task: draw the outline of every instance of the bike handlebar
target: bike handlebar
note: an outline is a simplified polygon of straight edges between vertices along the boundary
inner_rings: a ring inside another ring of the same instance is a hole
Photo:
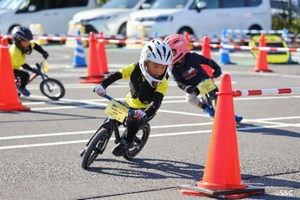
[[[114,100],[122,104],[123,106],[124,104],[124,103],[117,100],[106,94],[103,96],[103,97],[109,100]],[[135,111],[133,109],[129,108],[127,109],[129,109],[129,113],[133,115],[134,116],[135,115]]]
[[[117,100],[110,96],[106,94],[103,96],[103,97],[110,101],[113,100],[114,100],[125,106],[125,104],[122,102],[118,100]],[[133,117],[135,115],[135,111],[129,107],[126,106],[129,110],[129,112]],[[146,120],[146,116],[145,116],[141,119],[142,121]],[[94,87],[93,92],[95,92],[95,88]]]

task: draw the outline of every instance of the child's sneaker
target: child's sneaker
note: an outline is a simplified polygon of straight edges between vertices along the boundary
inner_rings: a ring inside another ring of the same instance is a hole
[[[112,150],[112,154],[115,156],[120,157],[118,156],[122,156],[124,155],[127,148],[129,144],[123,139],[119,142],[120,143],[116,145]]]
[[[240,123],[243,119],[243,117],[239,115],[235,115],[235,121],[236,123]]]
[[[18,90],[25,96],[30,96],[30,92],[25,88],[18,87]]]
[[[213,119],[214,117],[214,113],[215,113],[213,109],[211,107],[207,106],[206,106],[204,110],[205,113],[207,113],[207,115]]]

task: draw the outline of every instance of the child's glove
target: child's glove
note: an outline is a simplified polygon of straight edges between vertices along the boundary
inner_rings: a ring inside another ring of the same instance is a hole
[[[221,71],[217,70],[213,72],[213,76],[211,77],[215,78],[217,78],[223,73]]]
[[[135,114],[134,117],[140,119],[142,119],[145,115],[146,117],[146,113],[144,111],[140,110],[135,110]]]
[[[193,93],[196,89],[197,87],[190,86],[186,88],[185,91],[190,94],[191,93]]]
[[[42,55],[44,59],[47,59],[49,56],[48,52],[45,51]]]
[[[104,89],[103,86],[100,84],[96,86],[94,90],[99,96],[104,96],[106,93],[105,87]]]
[[[35,68],[33,68],[32,72],[38,74],[36,75],[40,75],[39,70]]]
[[[194,93],[197,97],[200,93],[200,92],[197,86],[190,86],[186,88],[185,91],[190,94]]]

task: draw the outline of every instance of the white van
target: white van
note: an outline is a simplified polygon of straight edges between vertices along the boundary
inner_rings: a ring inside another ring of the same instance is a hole
[[[93,32],[97,32],[102,31],[104,35],[115,35],[119,34],[126,35],[126,25],[129,18],[130,13],[134,11],[145,9],[150,7],[152,0],[111,0],[106,3],[100,8],[93,9],[85,11],[80,12],[74,15],[73,19],[69,22],[69,26],[76,25],[82,25],[84,28],[86,33]]]
[[[127,36],[132,36],[135,31],[136,27],[144,27],[146,35],[151,36],[156,32],[158,36],[166,36],[171,34],[188,32],[189,34],[198,36],[209,35],[221,35],[223,28],[226,27],[229,29],[254,29],[259,30],[263,29],[267,30],[271,29],[271,23],[270,0],[171,0],[156,0],[148,10],[133,12],[130,16],[130,21],[128,21],[126,30]]]
[[[67,34],[68,30],[68,23],[72,18],[74,14],[80,11],[89,9],[97,7],[96,0],[34,0],[0,0],[0,30],[2,34],[9,34],[14,26],[22,26],[29,27],[30,24],[41,24],[45,34]]]

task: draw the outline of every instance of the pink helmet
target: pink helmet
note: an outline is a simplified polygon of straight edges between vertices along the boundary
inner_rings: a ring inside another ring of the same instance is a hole
[[[179,34],[174,34],[165,38],[164,42],[170,46],[172,50],[176,50],[176,53],[177,54],[173,55],[172,63],[171,63],[172,65],[185,56],[185,54],[189,51],[188,46],[188,42],[184,36],[185,35]]]

